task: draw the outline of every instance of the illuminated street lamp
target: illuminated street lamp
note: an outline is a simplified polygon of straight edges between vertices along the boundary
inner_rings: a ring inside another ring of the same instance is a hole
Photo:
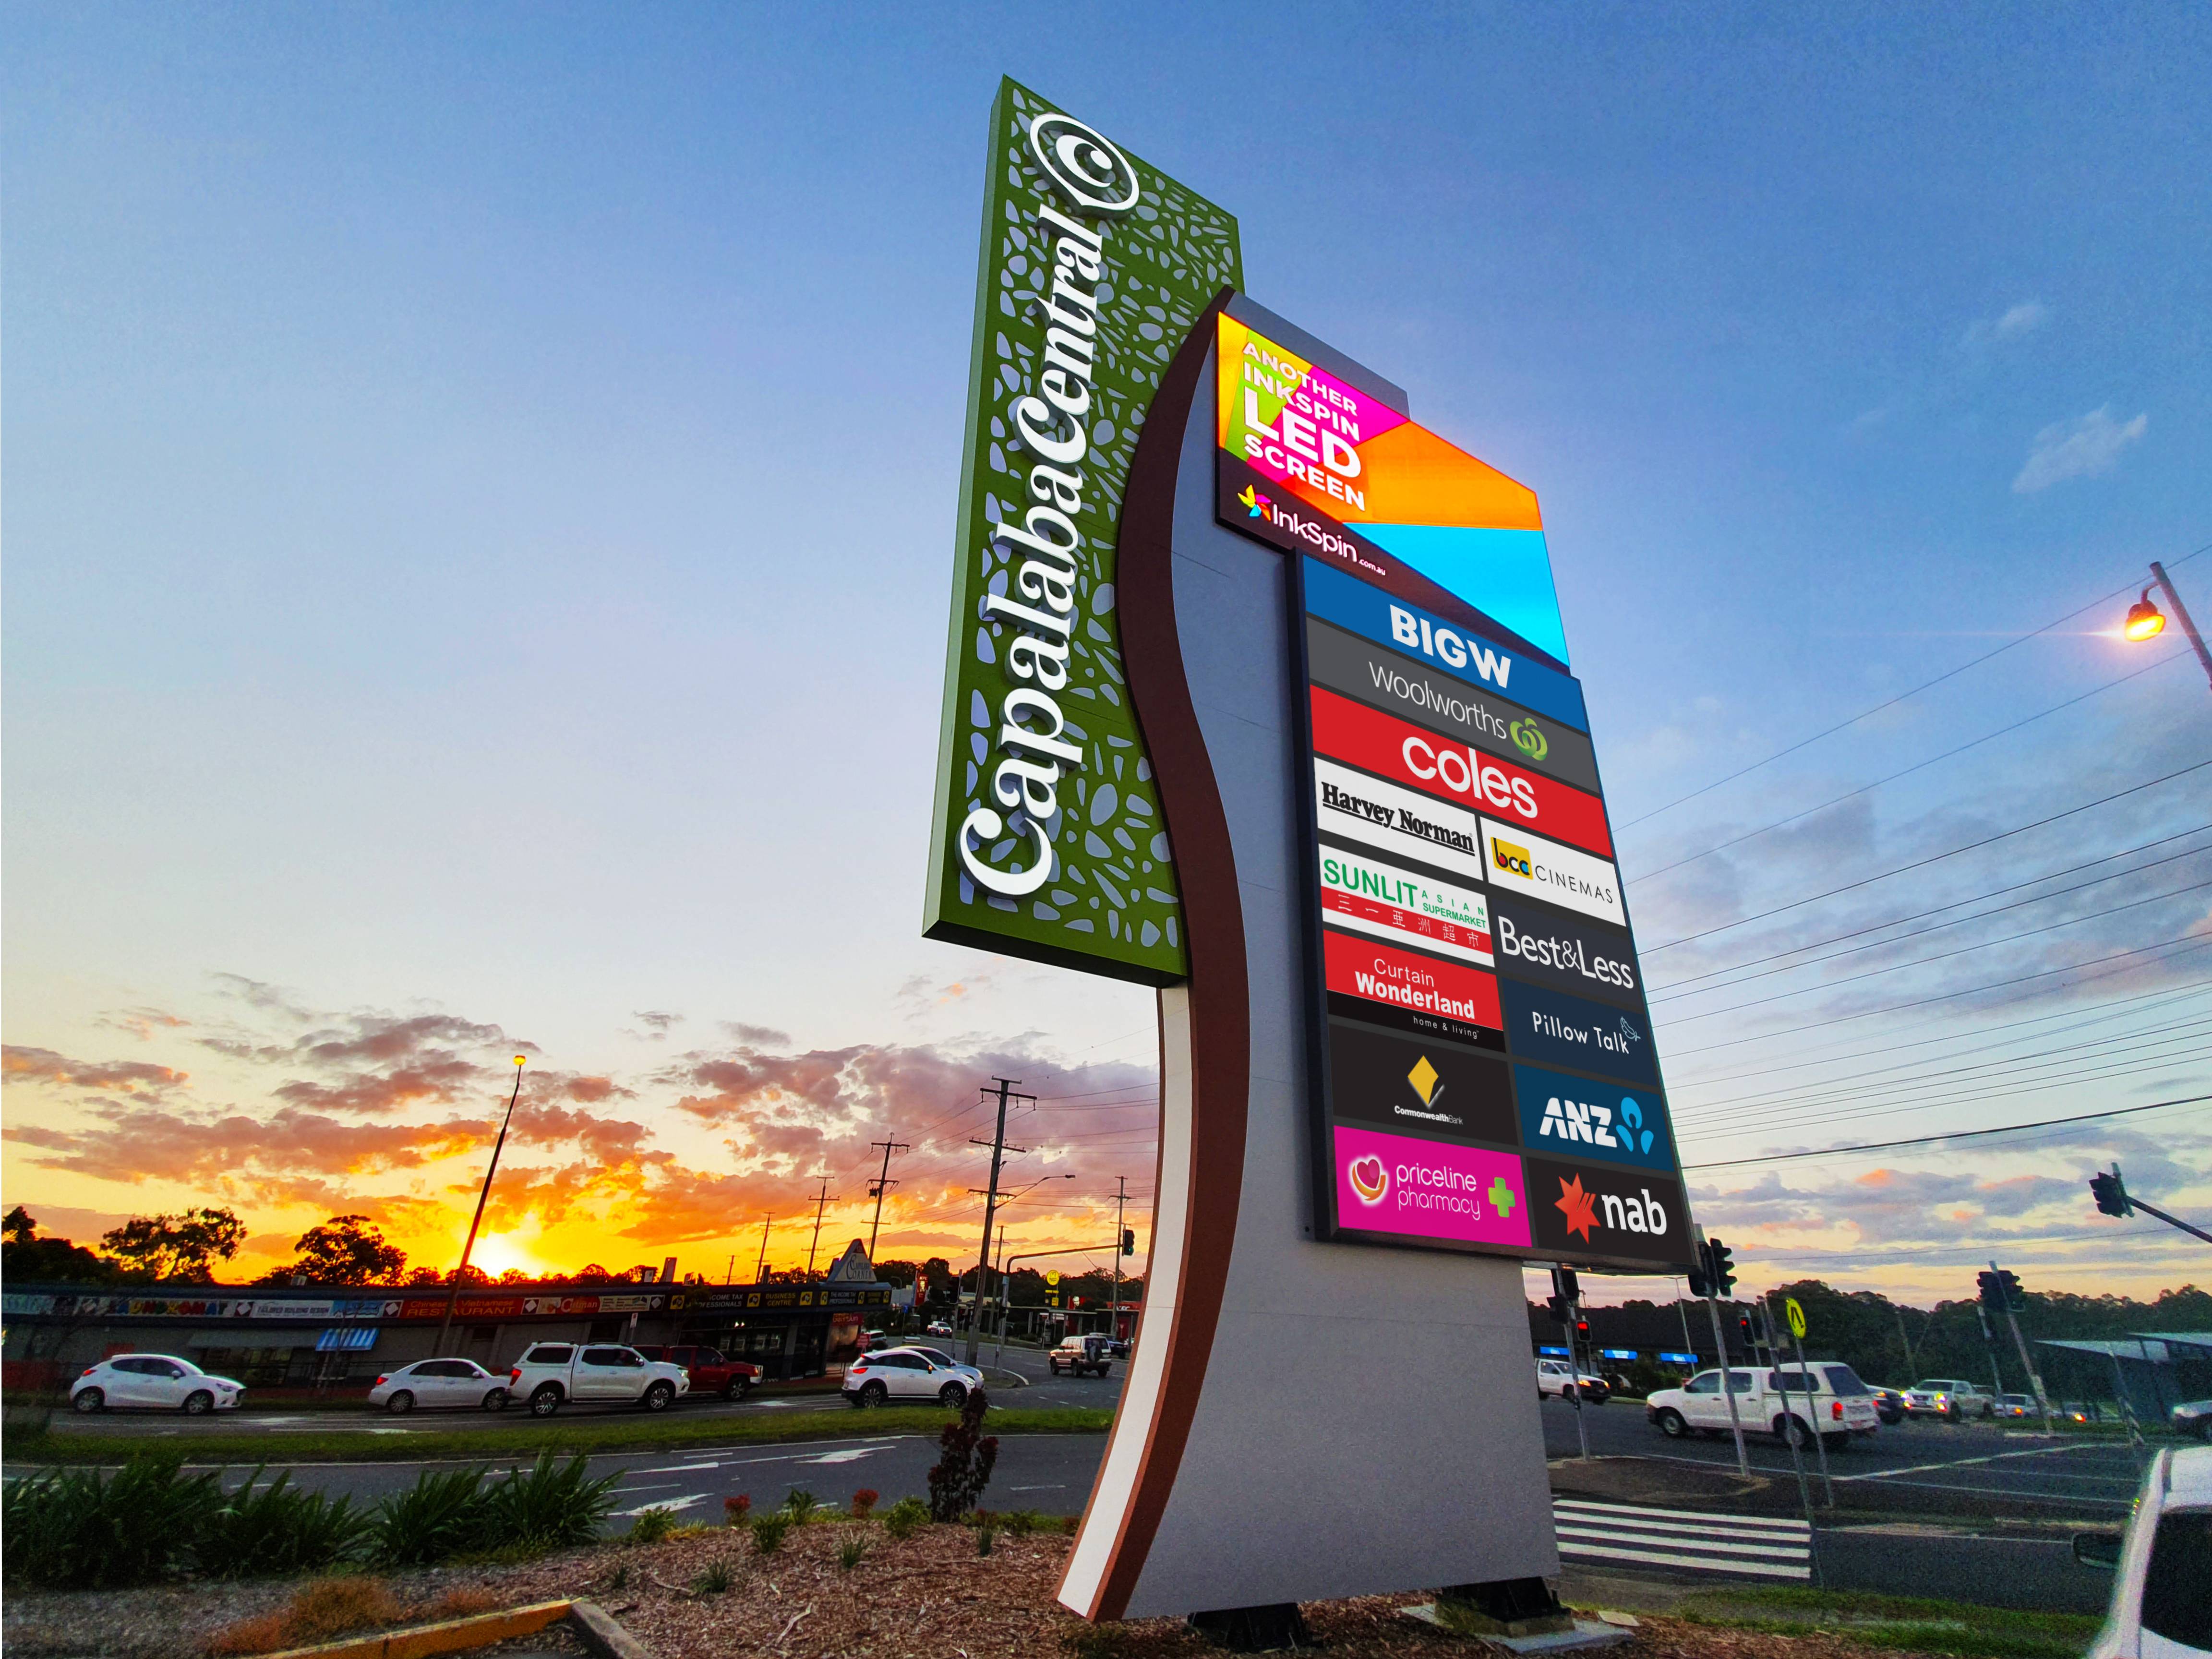
[[[2149,567],[2154,580],[2129,611],[2122,629],[2123,637],[2130,641],[2141,641],[2156,637],[2165,628],[2166,617],[2149,598],[2153,586],[2163,593],[2170,609],[2179,622],[2208,677],[2208,685],[2212,685],[2212,654],[2160,563],[2154,560]]]

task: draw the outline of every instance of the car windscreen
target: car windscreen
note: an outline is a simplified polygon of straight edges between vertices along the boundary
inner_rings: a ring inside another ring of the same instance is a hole
[[[2212,1651],[2212,1510],[2171,1510],[2160,1517],[2143,1585],[2141,1620],[2142,1630],[2191,1648]]]
[[[1841,1396],[1864,1396],[1871,1395],[1873,1390],[1860,1379],[1850,1365],[1838,1364],[1828,1364],[1818,1368],[1825,1373],[1832,1391]]]

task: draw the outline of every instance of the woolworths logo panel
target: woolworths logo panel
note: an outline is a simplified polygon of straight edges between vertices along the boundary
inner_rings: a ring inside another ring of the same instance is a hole
[[[925,930],[927,935],[1150,983],[1174,982],[1188,969],[1173,842],[1127,691],[1115,597],[1120,509],[1139,429],[1173,353],[1220,288],[1242,283],[1235,219],[1011,79],[994,103]]]

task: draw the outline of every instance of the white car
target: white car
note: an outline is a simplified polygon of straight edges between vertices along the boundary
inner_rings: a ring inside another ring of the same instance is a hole
[[[1538,1358],[1535,1363],[1539,1400],[1553,1397],[1571,1401],[1578,1396],[1594,1404],[1604,1404],[1612,1392],[1603,1379],[1588,1373],[1578,1373],[1564,1359]]]
[[[76,1412],[90,1414],[111,1408],[178,1409],[191,1416],[238,1407],[245,1387],[235,1380],[208,1374],[188,1360],[166,1355],[125,1354],[112,1356],[85,1370],[71,1388],[70,1404]]]
[[[1842,1449],[1856,1437],[1872,1436],[1880,1431],[1877,1396],[1846,1364],[1814,1361],[1804,1368],[1730,1368],[1728,1390],[1735,1396],[1735,1420],[1744,1430],[1790,1437],[1801,1447],[1810,1448],[1816,1432],[1830,1449]],[[1647,1420],[1673,1439],[1695,1433],[1723,1434],[1732,1428],[1729,1401],[1721,1387],[1722,1372],[1717,1369],[1698,1373],[1680,1388],[1653,1391],[1644,1402]]]
[[[665,1411],[689,1389],[689,1378],[684,1366],[648,1359],[631,1347],[613,1345],[540,1342],[527,1349],[509,1372],[507,1395],[526,1401],[533,1416],[551,1416],[566,1402],[635,1404],[652,1413]]]
[[[977,1368],[955,1363],[936,1351],[908,1346],[862,1355],[848,1366],[842,1387],[846,1398],[856,1408],[873,1407],[896,1401],[935,1400],[947,1408],[957,1409],[963,1404],[970,1389],[981,1390],[985,1381]]]
[[[1965,1379],[1928,1379],[1917,1383],[1906,1391],[1907,1411],[1912,1416],[1937,1415],[1955,1422],[1967,1416],[1991,1418],[1996,1407],[1993,1395]]]
[[[463,1358],[421,1360],[378,1376],[368,1396],[368,1404],[400,1415],[417,1408],[473,1408],[489,1411],[502,1411],[509,1400],[507,1380]]]
[[[955,1334],[949,1324],[942,1321],[933,1321],[926,1327],[925,1334],[929,1335],[950,1337]]]
[[[2076,1536],[2074,1552],[2085,1565],[2118,1570],[2118,1577],[2106,1623],[2086,1659],[2175,1659],[2212,1653],[2212,1447],[2161,1449],[2152,1462],[2124,1538],[2094,1534]]]

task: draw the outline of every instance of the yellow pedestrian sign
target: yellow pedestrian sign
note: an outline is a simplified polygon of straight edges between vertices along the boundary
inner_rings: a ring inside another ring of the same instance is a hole
[[[1807,1333],[1808,1321],[1801,1305],[1795,1297],[1785,1297],[1784,1307],[1786,1321],[1794,1337],[1802,1340]]]

